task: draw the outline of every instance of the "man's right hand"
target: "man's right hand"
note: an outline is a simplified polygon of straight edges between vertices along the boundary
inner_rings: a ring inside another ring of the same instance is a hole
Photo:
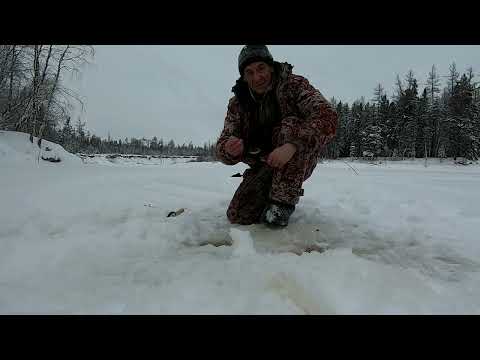
[[[229,138],[225,144],[225,151],[230,155],[235,158],[239,157],[243,153],[244,149],[243,140],[233,136]]]

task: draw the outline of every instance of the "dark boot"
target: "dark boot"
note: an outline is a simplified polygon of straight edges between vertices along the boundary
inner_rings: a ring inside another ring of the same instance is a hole
[[[262,215],[262,221],[268,225],[284,227],[288,225],[289,219],[295,209],[295,205],[293,205],[271,201],[266,207]]]

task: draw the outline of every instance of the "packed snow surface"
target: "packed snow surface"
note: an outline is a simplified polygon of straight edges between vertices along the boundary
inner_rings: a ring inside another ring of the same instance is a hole
[[[272,231],[262,225],[233,226],[228,223],[225,213],[230,199],[242,178],[230,176],[245,169],[247,165],[226,166],[220,163],[204,163],[179,160],[117,159],[110,161],[104,156],[84,159],[66,152],[61,146],[44,141],[41,150],[22,133],[0,131],[0,314],[480,314],[480,167],[476,164],[461,166],[449,161],[430,160],[426,168],[423,161],[382,162],[375,165],[356,161],[331,161],[320,163],[311,178],[304,184],[305,194],[293,215],[288,229]],[[314,242],[325,245],[326,251],[302,251]],[[57,164],[42,160],[39,156],[60,158]],[[176,217],[167,217],[168,213],[182,208],[186,210]]]

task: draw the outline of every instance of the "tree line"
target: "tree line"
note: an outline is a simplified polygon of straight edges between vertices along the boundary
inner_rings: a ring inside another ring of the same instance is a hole
[[[213,159],[215,152],[215,144],[210,143],[205,143],[201,146],[195,145],[191,142],[187,144],[175,144],[173,139],[166,142],[161,138],[154,137],[150,139],[143,138],[139,139],[133,137],[129,138],[115,140],[110,137],[103,139],[91,133],[86,128],[85,123],[78,119],[74,126],[71,123],[71,118],[68,117],[63,127],[59,130],[51,133],[48,140],[60,144],[68,151],[72,153],[90,154],[125,154],[148,155],[171,156],[196,156],[205,159]]]
[[[362,98],[351,105],[331,99],[339,115],[339,126],[337,136],[327,147],[323,157],[329,158],[350,157],[360,158],[391,157],[401,158],[440,157],[466,158],[472,160],[477,160],[480,154],[480,95],[478,83],[474,82],[474,75],[472,67],[462,74],[457,71],[455,63],[451,63],[444,88],[441,88],[442,79],[433,65],[423,86],[420,86],[412,71],[407,72],[404,81],[397,75],[395,86],[395,94],[389,100],[382,85],[378,84],[374,91],[374,96],[368,103]]]

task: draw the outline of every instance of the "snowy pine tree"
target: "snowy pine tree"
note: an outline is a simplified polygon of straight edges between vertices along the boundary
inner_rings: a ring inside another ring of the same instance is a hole
[[[406,79],[407,83],[407,87],[401,94],[398,100],[399,122],[399,154],[402,158],[406,156],[415,157],[416,155],[416,150],[415,146],[416,142],[417,134],[418,104],[418,87],[417,82],[411,69],[407,74]]]
[[[463,74],[461,78],[455,85],[452,93],[449,99],[448,106],[447,125],[450,144],[450,149],[454,158],[461,157],[466,157],[469,159],[477,159],[478,155],[477,150],[478,146],[478,125],[476,122],[478,118],[476,106],[473,102],[473,84],[466,74]]]
[[[349,135],[351,140],[350,144],[350,148],[349,157],[362,157],[362,141],[361,132],[363,128],[362,120],[364,117],[364,107],[362,101],[357,101],[352,105],[351,114],[351,120],[349,126]]]
[[[372,158],[378,157],[381,153],[383,148],[383,140],[381,132],[381,127],[377,125],[372,123],[373,124],[368,125],[364,131],[362,131],[362,142],[363,154],[362,152],[363,157]]]

